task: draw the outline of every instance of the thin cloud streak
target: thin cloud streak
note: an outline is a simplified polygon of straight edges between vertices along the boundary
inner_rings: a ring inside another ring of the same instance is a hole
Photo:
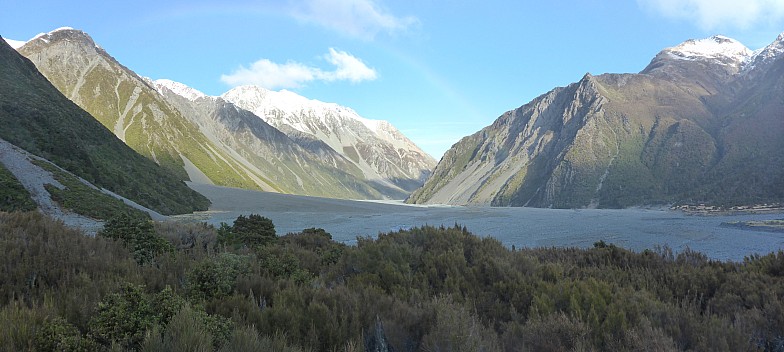
[[[703,30],[714,30],[722,28],[731,27],[742,29],[747,29],[757,26],[766,25],[784,18],[784,1],[778,0],[656,0],[636,0],[640,6],[658,13],[668,18],[682,20],[692,21]]]
[[[303,22],[316,24],[349,36],[371,41],[380,33],[394,34],[408,31],[412,27],[418,24],[419,20],[412,16],[399,17],[390,13],[382,6],[378,0],[308,0],[301,5],[292,7],[291,16]]]

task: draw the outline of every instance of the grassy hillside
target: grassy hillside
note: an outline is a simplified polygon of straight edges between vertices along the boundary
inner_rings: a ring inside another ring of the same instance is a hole
[[[334,242],[329,234],[317,228],[274,238],[272,223],[260,217],[244,217],[217,230],[205,225],[151,224],[143,221],[115,220],[110,227],[129,230],[117,241],[101,235],[91,239],[35,213],[0,214],[0,246],[0,327],[0,350],[100,350],[117,349],[163,351],[179,345],[199,346],[197,350],[355,351],[382,345],[398,351],[641,351],[723,351],[774,350],[784,342],[784,253],[753,256],[741,263],[709,261],[703,254],[690,251],[674,254],[667,247],[636,253],[599,241],[590,249],[561,249],[547,248],[510,250],[491,238],[478,238],[462,228],[420,228],[359,239],[356,247]]]
[[[210,203],[207,199],[189,188],[172,173],[134,152],[91,116],[65,97],[40,74],[32,63],[20,55],[3,41],[0,41],[0,137],[32,153],[45,158],[98,186],[103,187],[163,214],[177,214],[206,209]]]
[[[8,212],[17,211],[28,211],[36,209],[37,206],[31,197],[29,193],[14,175],[1,164],[0,165],[0,211]]]

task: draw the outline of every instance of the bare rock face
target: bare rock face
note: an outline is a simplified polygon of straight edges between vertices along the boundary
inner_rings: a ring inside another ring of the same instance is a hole
[[[462,140],[447,152],[423,187],[415,191],[407,201],[414,203],[478,204],[568,208],[593,207],[616,207],[683,202],[704,202],[722,204],[784,202],[784,160],[780,152],[784,146],[784,104],[780,98],[784,92],[784,62],[780,58],[781,39],[755,53],[727,37],[713,37],[702,41],[691,41],[662,51],[641,74],[607,74],[593,77],[589,74],[577,83],[550,91],[519,108],[503,114],[493,124]]]

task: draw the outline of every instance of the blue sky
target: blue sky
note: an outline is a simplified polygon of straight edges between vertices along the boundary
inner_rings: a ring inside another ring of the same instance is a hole
[[[121,63],[143,76],[179,81],[211,95],[219,95],[238,84],[255,83],[273,89],[289,89],[307,97],[351,107],[364,117],[390,121],[437,160],[456,141],[492,123],[501,113],[520,106],[555,87],[577,81],[585,74],[640,72],[660,50],[687,40],[721,34],[737,39],[753,50],[771,43],[784,29],[784,0],[562,0],[540,1],[399,0],[201,1],[197,0],[73,1],[38,1],[0,2],[0,36],[21,41],[65,25],[85,31]]]

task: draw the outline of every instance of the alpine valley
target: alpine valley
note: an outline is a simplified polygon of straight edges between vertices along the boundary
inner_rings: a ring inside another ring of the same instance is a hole
[[[612,208],[657,204],[702,203],[722,205],[781,203],[784,199],[784,59],[784,36],[780,36],[769,46],[753,52],[735,40],[720,35],[701,40],[691,40],[661,51],[640,74],[586,74],[579,82],[553,90],[514,110],[506,112],[491,125],[459,141],[443,157],[429,180],[408,199],[412,203],[434,203],[567,208],[597,207]]]
[[[348,108],[310,100],[289,92],[270,92],[254,87],[240,87],[221,97],[210,97],[182,84],[167,80],[154,81],[139,76],[118,62],[83,32],[69,28],[62,28],[34,38],[18,48],[19,52],[31,60],[46,78],[68,98],[88,112],[133,149],[174,173],[179,179],[225,186],[294,194],[355,199],[403,199],[414,189],[422,185],[436,162],[387,122],[364,119]],[[290,124],[292,120],[310,129],[296,130]],[[262,96],[286,98],[264,100]],[[256,95],[242,94],[253,91]]]
[[[24,42],[0,40],[0,351],[456,351],[784,351],[784,100],[784,34],[758,52],[724,36],[688,41],[660,52],[640,74],[587,74],[576,83],[551,90],[453,145],[437,163],[388,122],[366,119],[350,108],[253,86],[238,86],[217,97],[175,81],[141,77],[118,62],[81,30],[62,28]],[[186,25],[247,31],[241,22],[268,16],[229,16],[247,7],[222,2],[216,5],[175,4],[186,11],[176,19]],[[310,1],[320,14],[348,18],[370,14],[397,27],[397,18],[377,9],[383,1]],[[146,15],[111,11],[158,36],[153,17],[174,7],[133,5]],[[737,205],[750,212],[697,216],[658,205],[696,205],[702,209]],[[199,54],[231,55],[200,32],[189,33]],[[287,34],[276,19],[272,33],[300,46],[319,25]],[[445,26],[462,54],[486,50]],[[347,63],[334,61],[336,72],[293,62],[283,64],[331,78]],[[489,62],[464,56],[471,69],[496,68],[496,74],[510,74]],[[93,5],[67,6],[94,19],[106,14]],[[13,9],[8,14],[49,19],[50,13]],[[480,34],[481,21],[468,27],[482,40],[505,41]],[[402,198],[414,203],[479,206],[424,206],[399,204]],[[499,9],[484,3],[496,26]],[[112,32],[128,28],[110,18]],[[399,54],[377,42],[383,55]],[[483,14],[471,12],[464,17],[476,22]],[[406,76],[397,87],[415,87]],[[248,43],[233,37],[230,46]],[[438,5],[436,15],[450,18]]]

